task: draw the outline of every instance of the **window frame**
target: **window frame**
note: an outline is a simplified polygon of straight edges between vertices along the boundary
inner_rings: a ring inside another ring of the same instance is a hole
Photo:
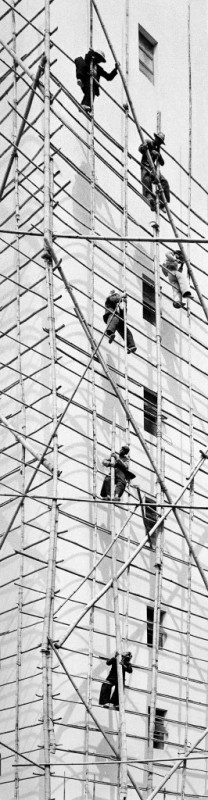
[[[138,37],[139,59],[139,69],[152,84],[156,83],[155,82],[155,49],[158,42],[144,29],[142,25],[138,24]],[[145,59],[147,59],[147,63],[145,63]],[[149,66],[147,65],[149,60]]]
[[[147,605],[146,609],[147,613],[147,645],[150,650],[153,646],[153,635],[154,613],[154,605]],[[166,613],[167,612],[160,608],[160,615],[159,638],[159,650],[163,649],[167,636],[163,625],[164,619]],[[148,618],[149,615],[149,620]]]

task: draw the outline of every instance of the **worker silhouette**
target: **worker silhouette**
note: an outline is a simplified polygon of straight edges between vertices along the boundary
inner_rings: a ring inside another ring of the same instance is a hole
[[[119,501],[123,494],[128,483],[134,478],[135,478],[135,474],[129,470],[129,448],[127,445],[123,445],[118,454],[116,452],[112,453],[114,460],[114,480],[115,484],[114,499]],[[111,493],[111,474],[110,471],[104,479],[101,490],[100,495],[103,499],[110,499]],[[109,467],[111,466],[111,458],[102,460],[103,465]]]
[[[143,196],[147,199],[152,211],[154,211],[156,207],[156,203],[155,196],[153,192],[153,184],[156,182],[155,177],[148,160],[148,150],[152,158],[156,170],[159,165],[164,166],[164,160],[160,152],[160,147],[165,141],[165,135],[162,133],[155,133],[153,140],[148,139],[140,145],[139,150],[142,154],[141,165],[141,177]],[[170,191],[167,179],[159,173],[158,176],[167,202],[170,203]],[[165,207],[164,203],[160,190],[159,192],[159,205],[162,211]]]
[[[106,664],[111,667],[110,671],[105,682],[103,682],[101,687],[99,699],[99,705],[105,706],[111,703],[117,710],[119,707],[118,682],[117,665],[117,658],[118,653],[115,653],[115,656],[107,660]],[[128,652],[122,655],[121,660],[123,680],[123,685],[125,689],[125,676],[126,672],[132,673],[132,667],[130,663],[132,656],[131,652]],[[112,692],[113,687],[114,687],[114,691]]]
[[[124,302],[127,297],[126,293],[122,292],[117,292],[114,290],[112,290],[106,299],[105,304],[105,312],[103,316],[104,322],[107,323],[106,332],[110,344],[114,341],[116,330],[124,340],[125,338],[124,309]],[[127,326],[126,333],[127,349],[127,353],[135,353],[137,349],[135,345],[134,339],[132,334],[129,328]]]
[[[173,253],[166,253],[166,259],[162,267],[163,274],[169,278],[169,283],[171,284],[173,292],[173,305],[175,308],[186,307],[184,300],[192,297],[189,284],[187,266],[184,262],[182,254],[180,250],[177,250]]]
[[[77,81],[81,88],[84,94],[81,103],[82,108],[87,111],[91,111],[91,101],[90,80],[91,64],[92,62],[93,82],[93,101],[95,96],[99,96],[99,86],[100,78],[102,77],[109,81],[113,80],[117,73],[117,63],[114,68],[110,73],[106,72],[100,64],[102,62],[106,63],[105,54],[99,50],[90,49],[84,58],[78,56],[75,60]]]

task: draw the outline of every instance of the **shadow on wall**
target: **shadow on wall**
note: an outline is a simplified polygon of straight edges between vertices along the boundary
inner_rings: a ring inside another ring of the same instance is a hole
[[[89,229],[90,225],[91,197],[91,172],[89,160],[83,159],[78,167],[72,191],[73,211],[74,218],[77,230],[80,234],[84,234],[83,227]],[[105,223],[115,231],[115,223],[109,208],[109,202],[102,193],[102,189],[96,188],[94,200],[95,206],[95,214],[97,217],[100,211],[100,220]],[[105,212],[105,216],[101,213],[102,211]]]

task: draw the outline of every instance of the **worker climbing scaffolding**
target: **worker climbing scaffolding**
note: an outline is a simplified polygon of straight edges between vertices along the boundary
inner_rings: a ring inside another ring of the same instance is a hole
[[[153,184],[157,183],[155,173],[150,169],[148,157],[148,152],[151,154],[152,160],[162,187],[167,203],[170,203],[170,191],[168,181],[160,172],[158,168],[164,165],[164,160],[160,152],[161,145],[165,143],[165,135],[159,132],[154,134],[154,139],[152,140],[148,139],[139,146],[139,151],[142,155],[141,164],[141,178],[143,195],[148,202],[152,211],[156,211],[156,204],[155,195],[153,192]],[[159,199],[159,206],[161,210],[165,210],[165,205],[160,187],[158,191]]]
[[[93,84],[93,102],[95,96],[99,96],[99,86],[100,78],[102,77],[107,81],[112,81],[117,74],[118,69],[116,62],[114,69],[108,73],[100,64],[106,62],[105,54],[100,50],[90,49],[83,59],[83,57],[77,57],[75,60],[77,82],[83,92],[83,97],[81,103],[82,108],[86,111],[92,111],[90,82],[91,70],[92,68]]]
[[[116,291],[112,289],[105,302],[105,312],[103,316],[104,322],[107,323],[106,332],[110,345],[114,341],[116,332],[117,330],[124,341],[125,338],[124,308],[124,303],[127,299],[127,296],[125,292],[121,293],[116,292]],[[134,339],[132,334],[128,326],[126,329],[126,333],[127,353],[135,353],[137,349],[135,345]]]
[[[119,709],[118,684],[117,663],[117,658],[118,654],[116,651],[115,655],[106,661],[107,666],[111,666],[110,671],[106,679],[102,684],[100,692],[99,701],[99,705],[104,706],[111,704],[117,709]],[[123,679],[123,685],[125,689],[125,677],[126,673],[131,674],[133,670],[130,662],[132,658],[131,652],[127,652],[122,655],[121,660],[122,671]]]
[[[127,486],[131,480],[135,478],[135,474],[129,470],[129,446],[123,445],[120,450],[119,453],[113,452],[110,458],[103,460],[103,465],[107,467],[111,467],[111,459],[112,457],[114,461],[115,485],[114,499],[118,501],[120,500]],[[111,473],[110,475],[110,471],[105,478],[101,490],[101,497],[105,499],[110,499]]]

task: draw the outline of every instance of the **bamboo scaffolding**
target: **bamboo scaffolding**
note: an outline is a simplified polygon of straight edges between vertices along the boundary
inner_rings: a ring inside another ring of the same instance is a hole
[[[16,153],[16,149],[18,146],[21,138],[24,132],[25,126],[32,104],[34,97],[34,93],[36,89],[39,84],[40,76],[42,75],[45,65],[45,57],[46,56],[42,55],[37,71],[35,78],[34,78],[27,104],[24,113],[24,117],[20,126],[10,158],[8,163],[7,168],[0,187],[0,200],[1,200],[7,181],[14,159]]]
[[[172,504],[155,524],[152,528],[148,535],[142,540],[134,552],[122,566],[117,574],[117,580],[134,560],[142,549],[146,544],[151,536],[157,531],[161,524],[165,521],[173,507]],[[108,590],[112,585],[112,580],[110,580],[99,593],[93,599],[80,613],[59,645],[61,647],[69,637],[75,628],[88,612],[93,604],[94,605],[105,595]],[[203,462],[203,459],[201,459],[195,467],[188,480],[176,499],[175,503],[176,505],[178,501],[183,495],[200,468]],[[208,453],[208,447],[206,451]]]
[[[66,288],[71,298],[78,318],[89,340],[92,343],[94,350],[97,346],[97,356],[106,376],[110,382],[130,423],[138,438],[156,475],[162,490],[167,498],[168,502],[172,503],[171,497],[166,485],[151,455],[139,428],[132,414],[129,409],[127,409],[125,401],[121,392],[111,374],[100,352],[94,339],[91,334],[90,328],[84,316],[76,299],[72,288],[69,282],[68,282],[56,256],[53,247],[51,247],[49,241],[45,238],[45,244],[51,255]],[[175,507],[173,506],[173,512],[177,522],[191,552],[200,573],[205,586],[208,592],[208,582],[194,549],[189,539],[188,535]]]
[[[72,677],[66,667],[63,661],[52,640],[49,640],[50,647],[51,647],[56,655],[59,662],[72,685],[85,707],[95,724],[97,729],[99,730],[103,737],[106,741],[116,757],[117,760],[119,760],[119,755],[111,740],[106,733],[105,729],[101,726],[99,722],[96,718],[93,711],[89,706],[86,701]],[[134,780],[131,774],[128,769],[127,773],[128,777],[141,800],[144,800],[143,794]]]
[[[147,149],[147,155],[151,171],[154,176],[164,204],[166,209],[167,215],[175,236],[177,242],[178,242],[183,258],[187,265],[192,281],[205,315],[207,322],[208,320],[208,310],[205,303],[194,274],[189,262],[185,251],[180,240],[170,209],[160,182],[158,178],[152,158],[148,148]],[[144,138],[142,130],[138,121],[128,88],[128,87],[121,68],[119,64],[113,47],[97,6],[95,0],[92,0],[95,10],[106,38],[114,59],[118,66],[118,70],[123,84],[134,121],[142,143],[144,144]]]
[[[6,427],[12,434],[18,443],[19,442],[22,446],[22,447],[32,454],[35,459],[35,460],[39,460],[39,455],[35,450],[28,442],[26,435],[24,436],[20,433],[16,431],[15,430],[5,417],[4,418],[2,414],[0,414],[0,421],[4,427]],[[44,465],[51,474],[53,470],[53,468],[52,467],[47,460],[48,459],[44,459],[43,462],[43,467]]]
[[[129,111],[128,104],[124,105],[124,135],[123,158],[123,216],[122,220],[124,237],[128,235],[128,144],[129,122]],[[124,303],[124,358],[125,380],[125,401],[128,408],[129,405],[128,380],[128,367],[127,344],[127,314],[128,306],[127,299]],[[125,70],[127,85],[129,80],[129,0],[125,0]],[[126,587],[125,606],[124,629],[125,648],[128,649],[128,628],[129,604],[130,568],[126,574]],[[123,249],[122,278],[122,290],[127,295],[126,275],[127,263],[127,243],[123,242]],[[126,443],[130,448],[130,439],[129,422],[126,417]],[[128,533],[128,538],[127,551],[129,557],[130,551],[131,528],[129,524]],[[128,501],[129,499],[129,488],[128,490]]]

